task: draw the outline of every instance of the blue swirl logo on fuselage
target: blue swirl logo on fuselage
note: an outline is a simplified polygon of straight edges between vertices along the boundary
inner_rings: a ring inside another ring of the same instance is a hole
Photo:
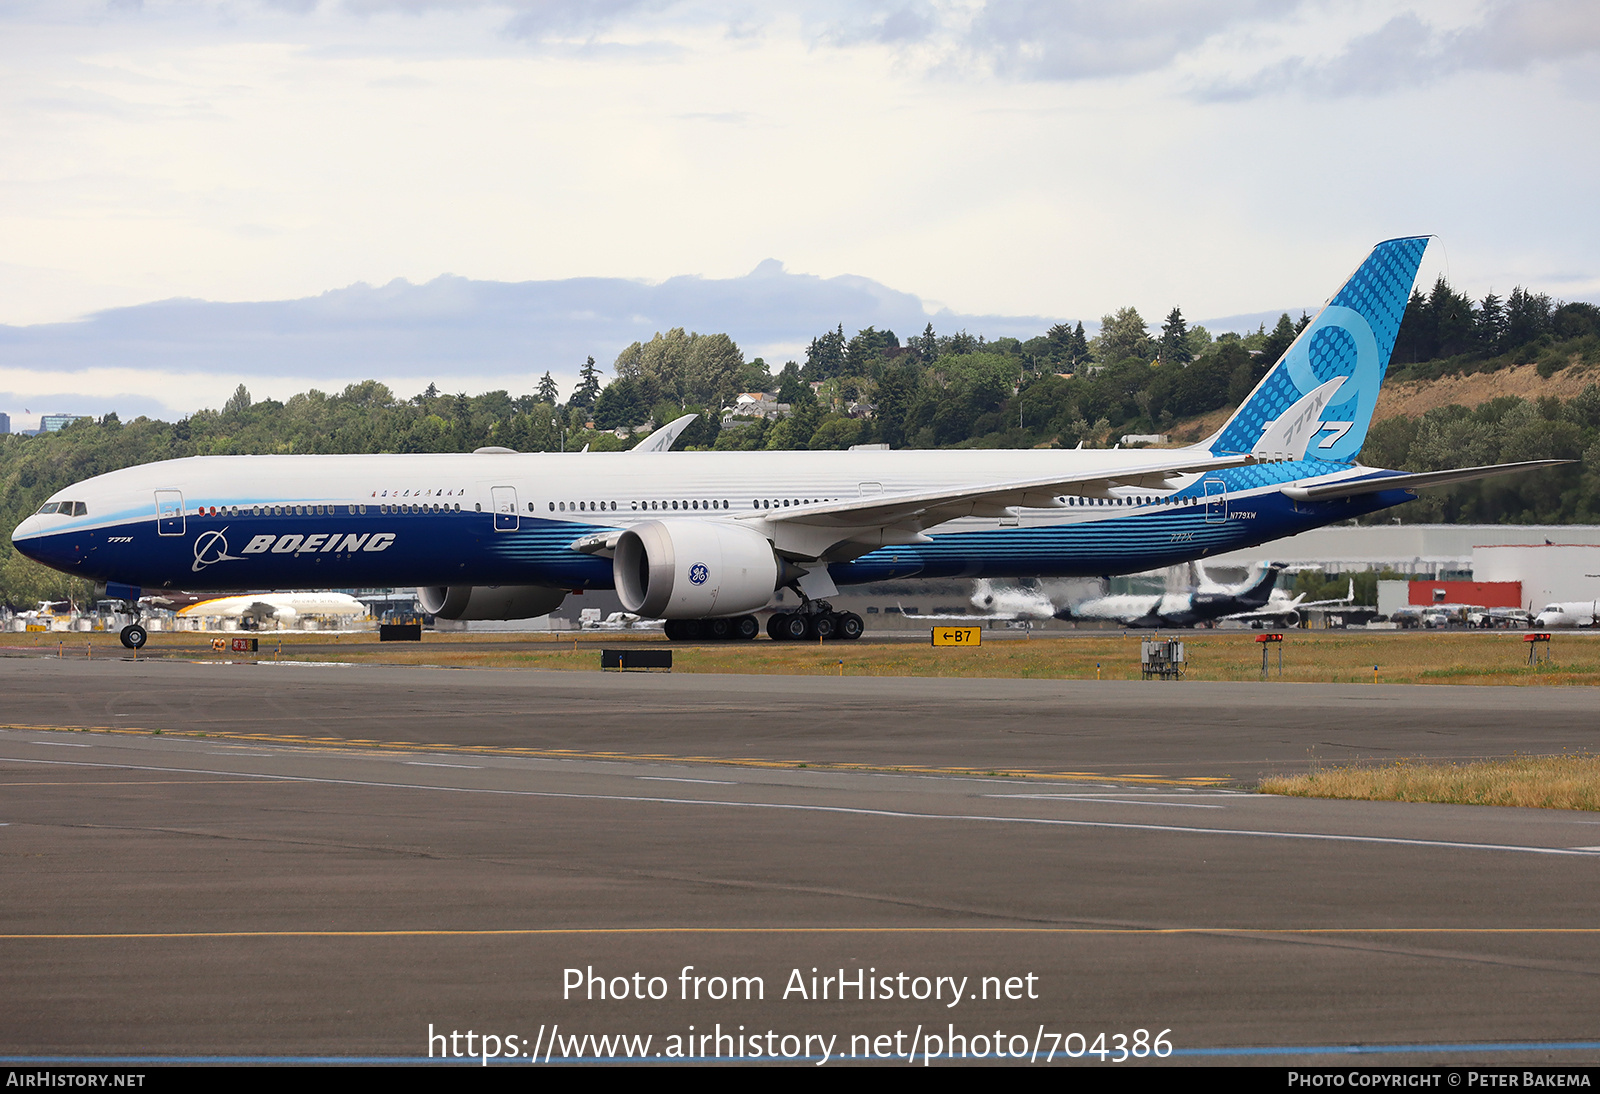
[[[693,585],[700,586],[705,584],[709,576],[708,568],[703,564],[696,563],[689,569],[689,579]]]

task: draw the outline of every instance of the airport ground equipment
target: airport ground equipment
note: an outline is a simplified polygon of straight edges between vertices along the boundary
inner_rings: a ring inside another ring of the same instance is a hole
[[[673,652],[669,649],[602,649],[601,669],[608,670],[672,669]]]
[[[1551,635],[1547,632],[1525,634],[1524,640],[1528,647],[1528,663],[1530,667],[1542,664],[1552,664],[1550,648]]]
[[[1270,651],[1275,647],[1278,654],[1278,675],[1281,680],[1282,670],[1282,663],[1283,633],[1271,633],[1259,635],[1254,640],[1261,645],[1262,653],[1262,660],[1261,677],[1263,681],[1268,679]]]
[[[422,633],[422,626],[419,622],[408,624],[379,624],[379,642],[398,641],[421,641]]]
[[[1181,680],[1186,663],[1184,643],[1177,639],[1146,638],[1141,641],[1141,675],[1143,679]]]

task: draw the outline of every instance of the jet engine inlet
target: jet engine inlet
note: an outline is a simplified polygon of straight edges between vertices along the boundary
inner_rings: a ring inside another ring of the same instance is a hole
[[[521,619],[546,615],[558,608],[565,599],[566,591],[543,586],[430,586],[417,588],[418,600],[426,613],[448,620],[500,620]]]
[[[761,533],[735,524],[712,521],[648,521],[624,531],[614,551],[614,581],[625,610],[651,618],[688,619],[739,615],[764,608],[778,585],[779,565],[770,543]]]

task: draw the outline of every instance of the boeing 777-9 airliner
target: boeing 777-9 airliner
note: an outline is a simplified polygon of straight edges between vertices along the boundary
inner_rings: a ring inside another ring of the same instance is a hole
[[[771,615],[766,629],[773,639],[858,638],[863,621],[828,605],[838,586],[905,578],[1089,576],[1140,572],[1255,545],[1406,502],[1415,488],[1546,466],[1553,460],[1405,475],[1356,463],[1427,240],[1418,236],[1378,244],[1216,435],[1185,449],[697,452],[525,453],[194,457],[130,468],[84,480],[58,492],[12,533],[17,550],[53,568],[105,584],[109,595],[135,601],[142,590],[284,590],[416,585],[426,611],[449,619],[515,619],[550,613],[572,590],[615,587],[627,611],[666,621],[669,638],[753,638],[775,589],[793,588],[801,607]],[[139,645],[144,631],[134,625],[123,641]]]

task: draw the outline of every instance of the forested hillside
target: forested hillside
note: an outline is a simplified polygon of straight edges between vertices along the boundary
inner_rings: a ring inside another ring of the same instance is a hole
[[[0,438],[0,525],[9,530],[54,491],[76,480],[130,465],[191,455],[278,453],[461,452],[492,444],[523,451],[618,450],[634,444],[646,428],[694,410],[702,416],[679,440],[679,446],[723,450],[841,449],[869,442],[905,448],[1109,447],[1126,434],[1173,433],[1241,402],[1309,320],[1283,315],[1273,329],[1214,337],[1173,309],[1154,332],[1133,307],[1104,317],[1098,337],[1087,340],[1082,323],[1058,325],[1027,341],[924,330],[906,339],[868,327],[847,337],[842,326],[814,337],[803,358],[774,370],[762,359],[747,360],[729,336],[670,330],[622,351],[608,380],[590,357],[577,388],[564,399],[548,373],[522,393],[444,394],[434,386],[407,398],[371,380],[333,395],[313,390],[281,402],[254,401],[242,385],[225,406],[170,423],[148,419],[81,421],[56,434]],[[1571,468],[1433,491],[1376,519],[1459,522],[1600,523],[1600,387],[1589,384],[1570,397],[1494,397],[1472,407],[1451,404],[1375,421],[1361,459],[1366,463],[1412,471],[1547,457],[1582,461]],[[1413,293],[1389,374],[1395,382],[1436,380],[1535,365],[1539,376],[1600,380],[1600,309],[1587,303],[1565,304],[1523,289],[1474,303],[1440,280],[1429,294]],[[0,545],[0,598],[18,607],[70,592],[68,582],[14,554],[8,539]],[[782,413],[727,414],[741,392],[773,392]]]

